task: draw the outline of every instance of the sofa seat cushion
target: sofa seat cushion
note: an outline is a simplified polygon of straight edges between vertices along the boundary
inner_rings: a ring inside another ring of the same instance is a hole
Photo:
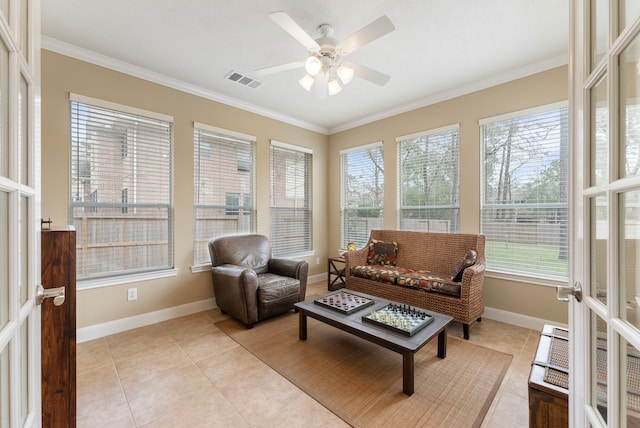
[[[299,295],[300,291],[300,281],[294,278],[282,276],[271,273],[266,273],[258,275],[258,302],[272,302],[285,298]]]
[[[461,291],[461,283],[452,281],[450,275],[436,273],[425,271],[412,271],[414,272],[404,273],[398,275],[397,284],[406,287],[411,287],[428,291],[456,297],[460,297]]]
[[[356,277],[391,284],[397,284],[398,275],[401,273],[408,273],[410,270],[402,268],[383,265],[361,265],[351,267],[351,275]]]

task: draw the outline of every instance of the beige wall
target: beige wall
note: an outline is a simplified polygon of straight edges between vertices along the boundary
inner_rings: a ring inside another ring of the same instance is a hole
[[[384,207],[384,228],[397,229],[397,162],[396,137],[459,123],[460,129],[460,233],[480,233],[480,196],[479,192],[480,152],[479,120],[511,112],[561,101],[568,100],[568,74],[566,66],[555,69],[463,96],[451,99],[335,134],[330,136],[328,175],[330,189],[339,189],[339,152],[344,149],[380,141],[384,143],[385,198]],[[567,306],[555,299],[555,289],[551,287],[485,278],[485,306],[567,324]],[[329,249],[339,248],[339,194],[333,192],[329,200]]]
[[[235,108],[47,51],[42,51],[42,215],[54,219],[54,225],[65,225],[69,220],[69,92],[174,116],[175,166],[175,265],[178,270],[178,277],[78,291],[77,327],[83,327],[213,298],[209,273],[191,273],[192,260],[193,126],[194,121],[257,136],[257,191],[258,233],[269,234],[269,139],[313,149],[313,168],[314,256],[308,258],[311,276],[325,272],[327,255],[332,255],[339,246],[339,150],[379,141],[384,141],[385,163],[385,228],[396,228],[396,137],[453,124],[459,122],[461,147],[460,232],[475,233],[479,231],[479,198],[480,150],[478,121],[484,118],[567,99],[567,68],[562,67],[464,96],[452,99],[329,136],[320,134]],[[566,305],[555,300],[555,290],[550,287],[486,278],[485,306],[557,322],[567,323]],[[126,288],[138,287],[138,301],[126,302]]]
[[[79,291],[77,298],[77,324],[79,328],[212,298],[213,294],[209,272],[192,273],[193,253],[193,121],[252,135],[257,137],[257,232],[269,235],[269,143],[271,139],[308,148],[313,150],[313,201],[314,223],[313,230],[314,256],[307,258],[310,265],[310,276],[326,271],[325,259],[327,252],[326,192],[327,136],[130,76],[47,51],[42,50],[42,216],[51,218],[57,226],[68,224],[69,220],[69,92],[168,115],[174,117],[175,167],[174,172],[175,266],[178,271],[177,277]],[[138,301],[127,302],[126,289],[134,286],[138,288]]]

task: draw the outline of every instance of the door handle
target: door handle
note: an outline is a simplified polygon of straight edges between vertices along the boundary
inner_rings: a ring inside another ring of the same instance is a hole
[[[60,306],[64,303],[65,299],[65,286],[58,287],[45,289],[42,285],[38,285],[36,292],[36,304],[41,305],[45,298],[53,298],[53,302],[55,306]]]
[[[582,298],[582,287],[580,282],[576,282],[574,286],[556,286],[557,296],[557,300],[562,301],[569,301],[569,295],[573,295],[578,302],[581,302]]]

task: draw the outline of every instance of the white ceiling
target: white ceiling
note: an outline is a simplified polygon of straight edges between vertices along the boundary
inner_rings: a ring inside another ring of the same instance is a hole
[[[559,0],[213,0],[44,0],[42,4],[42,47],[118,70],[324,133],[330,133],[568,63],[568,1]],[[392,79],[383,87],[355,77],[338,95],[318,100],[313,91],[307,92],[297,83],[304,73],[300,68],[258,78],[254,69],[306,59],[306,49],[268,17],[270,12],[284,11],[314,38],[320,37],[317,26],[326,22],[334,27],[334,38],[341,41],[382,15],[387,15],[396,27],[394,31],[348,55],[347,59],[390,75]],[[257,78],[264,84],[254,90],[226,80],[225,76],[232,70]]]

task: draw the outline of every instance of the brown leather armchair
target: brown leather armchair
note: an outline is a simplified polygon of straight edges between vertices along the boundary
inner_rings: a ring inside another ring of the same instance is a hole
[[[217,305],[222,311],[238,319],[250,329],[257,322],[291,310],[294,304],[305,299],[308,271],[308,262],[278,258],[272,258],[272,248],[269,239],[262,235],[232,235],[213,239],[208,244],[212,267],[213,286]]]

